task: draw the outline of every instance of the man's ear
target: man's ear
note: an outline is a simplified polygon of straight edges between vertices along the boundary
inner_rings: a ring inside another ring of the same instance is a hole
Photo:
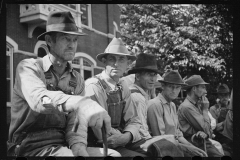
[[[101,62],[102,60],[102,64],[103,62],[106,66],[106,61],[107,61],[105,57],[102,57]]]
[[[47,34],[46,36],[45,34],[45,38],[46,44],[48,44],[51,48],[52,41],[51,36]]]
[[[128,59],[127,64],[129,67],[131,65],[133,61],[130,59]]]

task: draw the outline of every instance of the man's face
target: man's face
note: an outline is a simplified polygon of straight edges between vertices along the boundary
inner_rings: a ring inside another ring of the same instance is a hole
[[[167,98],[171,100],[171,101],[177,98],[182,87],[181,86],[181,85],[176,84],[164,83],[162,86],[163,89],[162,94],[164,94]]]
[[[197,97],[200,98],[206,94],[207,94],[206,87],[204,84],[201,84],[197,86],[193,86],[195,87],[194,92]]]
[[[229,98],[229,94],[227,93],[218,93],[218,98],[221,100],[219,101],[220,103],[221,104],[225,106],[229,105],[228,104]]]
[[[130,63],[130,62],[127,57],[128,56],[122,55],[118,55],[108,54],[104,62],[106,66],[106,73],[111,77],[115,77],[120,78],[126,70],[128,66]]]
[[[142,73],[138,73],[136,74],[136,78],[139,83],[140,87],[144,89],[142,90],[150,90],[154,88],[154,85],[157,79],[157,73],[153,72],[146,72]]]
[[[73,60],[76,52],[77,46],[78,37],[77,35],[73,35],[61,33],[57,33],[56,36],[56,41],[55,43],[52,39],[51,42],[51,52],[53,52],[57,57],[63,61],[69,61]]]

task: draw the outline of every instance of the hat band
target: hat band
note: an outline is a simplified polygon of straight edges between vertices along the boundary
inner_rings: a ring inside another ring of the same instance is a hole
[[[77,26],[73,23],[63,23],[59,24],[52,24],[47,26],[47,32],[52,31],[78,31]]]

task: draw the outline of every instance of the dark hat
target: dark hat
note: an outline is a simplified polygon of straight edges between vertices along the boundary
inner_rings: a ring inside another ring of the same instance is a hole
[[[157,62],[155,56],[150,54],[149,54],[142,53],[138,55],[137,58],[136,62],[134,67],[128,71],[128,74],[132,74],[137,73],[141,71],[146,70],[152,72],[160,73],[157,67]]]
[[[168,70],[165,74],[164,72],[163,79],[161,80],[158,81],[160,82],[170,83],[173,84],[186,85],[183,80],[181,76],[177,70]]]
[[[227,85],[225,84],[220,84],[217,88],[217,92],[212,92],[216,94],[221,93],[230,93],[230,91]]]
[[[126,47],[123,43],[121,39],[117,38],[114,37],[105,50],[104,53],[101,53],[96,56],[97,59],[101,62],[102,62],[102,59],[105,55],[110,54],[121,55],[125,55],[133,61],[136,60],[136,56],[135,55],[131,55],[127,48]]]
[[[39,41],[40,40],[45,40],[45,38],[44,38],[47,33],[54,32],[58,32],[81,36],[86,35],[85,33],[81,32],[78,31],[78,28],[71,13],[69,11],[61,12],[57,11],[59,12],[51,12],[48,16],[46,28],[46,32],[43,33],[37,37]]]
[[[188,86],[186,86],[182,89],[187,90],[189,88],[193,87],[194,86],[204,84],[205,85],[210,83],[205,82],[201,77],[200,75],[192,75],[192,76],[185,80],[185,84]]]

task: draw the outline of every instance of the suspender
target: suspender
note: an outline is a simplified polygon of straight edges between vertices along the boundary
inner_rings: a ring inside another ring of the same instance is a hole
[[[71,76],[69,83],[69,86],[73,87],[75,89],[77,86],[77,78],[76,77],[72,75],[73,74],[72,72]],[[52,78],[52,74],[50,70],[46,71],[48,72],[44,72],[45,78],[46,79],[51,79]],[[43,69],[43,63],[42,58],[38,58],[40,59],[36,59],[37,63],[39,64],[42,69]],[[74,71],[75,70],[71,71],[74,72]]]

